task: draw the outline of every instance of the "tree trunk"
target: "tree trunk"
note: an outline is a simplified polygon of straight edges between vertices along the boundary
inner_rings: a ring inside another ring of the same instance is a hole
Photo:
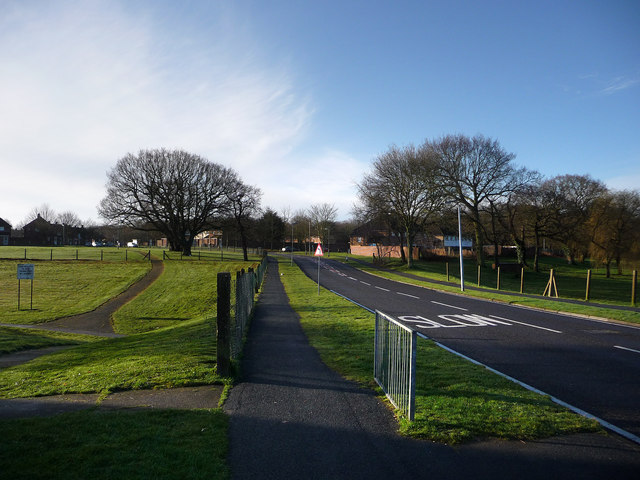
[[[476,256],[477,264],[481,266],[484,264],[484,260],[483,243],[484,243],[482,234],[481,230],[481,226],[479,222],[474,221],[474,229],[476,244]]]
[[[539,271],[539,261],[540,241],[540,237],[539,232],[537,228],[534,228],[534,245],[535,243],[534,252],[534,270],[537,274]]]
[[[405,236],[403,232],[399,232],[400,238],[400,243],[399,241],[400,249],[401,260],[403,263],[407,263],[407,261],[404,250],[405,238]]]
[[[408,232],[407,232],[406,236],[407,240],[407,245],[408,249],[407,254],[407,265],[408,269],[411,269],[413,264],[412,251],[412,245],[414,237],[414,235],[413,235]]]

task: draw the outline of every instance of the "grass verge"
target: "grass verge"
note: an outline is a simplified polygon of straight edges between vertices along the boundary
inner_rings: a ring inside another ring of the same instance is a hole
[[[586,419],[556,405],[547,397],[539,395],[439,348],[433,342],[420,339],[418,343],[416,394],[416,417],[413,423],[401,418],[400,430],[405,435],[454,444],[481,438],[531,439],[571,433],[600,431],[597,422]],[[317,295],[317,285],[296,267],[291,267],[287,261],[280,261],[279,268],[291,305],[301,317],[301,323],[310,342],[318,351],[326,364],[345,377],[381,392],[373,379],[373,357],[374,315],[323,289]]]
[[[219,409],[186,411],[168,410],[107,411],[94,409],[47,418],[4,420],[0,422],[0,470],[2,478],[21,479],[111,479],[115,478],[138,479],[228,479],[229,475],[226,458],[228,448],[227,431],[228,419]]]

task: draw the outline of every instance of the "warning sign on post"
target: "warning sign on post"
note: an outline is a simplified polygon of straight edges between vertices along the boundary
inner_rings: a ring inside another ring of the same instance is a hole
[[[322,244],[318,244],[318,245],[315,252],[314,256],[323,256],[323,251],[321,245]]]

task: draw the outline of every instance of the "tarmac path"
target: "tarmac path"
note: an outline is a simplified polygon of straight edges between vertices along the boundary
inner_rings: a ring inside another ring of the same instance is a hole
[[[223,408],[230,417],[230,444],[229,463],[234,479],[264,478],[315,479],[461,478],[490,479],[511,477],[520,479],[559,478],[636,478],[640,467],[640,447],[615,435],[575,435],[530,442],[491,440],[455,447],[404,438],[397,434],[397,424],[391,412],[373,393],[345,380],[324,365],[316,351],[308,343],[295,312],[291,309],[274,260],[270,260],[262,295],[257,305],[243,356],[243,378],[233,389]]]

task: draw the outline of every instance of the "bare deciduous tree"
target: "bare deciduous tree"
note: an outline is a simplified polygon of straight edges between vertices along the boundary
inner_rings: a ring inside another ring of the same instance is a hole
[[[311,219],[312,227],[316,234],[320,239],[321,243],[329,245],[330,239],[330,230],[334,223],[338,210],[334,205],[327,203],[320,204],[314,204],[309,209],[309,218]]]
[[[378,156],[374,162],[372,173],[366,175],[358,186],[359,196],[367,211],[373,216],[380,218],[389,217],[389,222],[395,221],[404,235],[408,252],[406,259],[408,267],[412,267],[412,248],[417,234],[422,231],[435,213],[443,204],[443,195],[437,181],[437,159],[430,150],[409,145],[404,147],[391,146],[388,151]]]
[[[248,261],[247,244],[247,222],[251,217],[259,212],[260,206],[261,192],[259,188],[245,184],[239,178],[234,172],[229,181],[228,190],[229,205],[228,208],[236,222],[241,239],[244,260]]]
[[[100,203],[99,214],[106,219],[144,230],[156,230],[167,236],[171,250],[181,251],[186,255],[190,255],[193,238],[199,233],[206,229],[211,219],[225,210],[228,206],[228,190],[233,173],[229,169],[193,154],[180,150],[154,149],[156,150],[141,150],[137,155],[129,154],[125,155],[108,174],[107,195]]]
[[[497,141],[480,135],[470,138],[463,135],[448,135],[437,140],[425,142],[425,146],[438,156],[440,182],[451,200],[462,205],[474,224],[477,260],[478,264],[483,264],[483,253],[484,237],[481,211],[484,206],[491,213],[490,202],[495,202],[525,185],[530,181],[530,176],[525,168],[516,168],[513,163],[515,155],[504,150]]]

